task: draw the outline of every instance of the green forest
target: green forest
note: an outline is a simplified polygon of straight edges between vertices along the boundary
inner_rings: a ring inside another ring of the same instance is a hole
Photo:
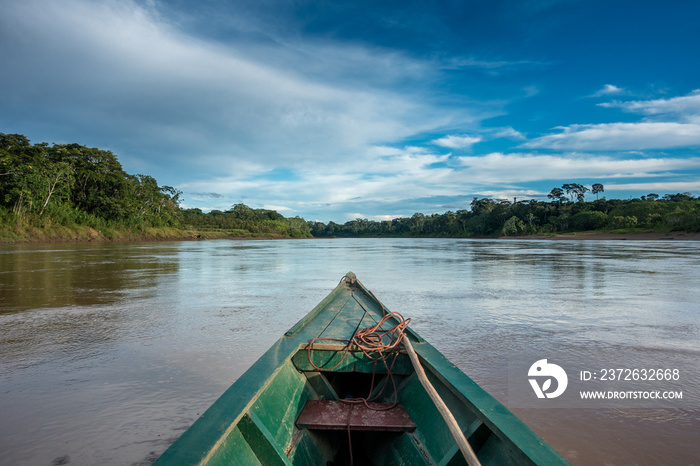
[[[356,219],[343,224],[310,222],[312,236],[319,237],[488,237],[546,235],[593,231],[619,233],[670,232],[675,231],[700,232],[700,199],[686,193],[660,195],[652,193],[637,199],[623,200],[603,198],[587,202],[573,191],[568,192],[573,198],[563,195],[564,188],[554,188],[550,194],[550,202],[538,200],[496,200],[488,198],[474,198],[469,209],[430,215],[417,213],[410,217],[378,222],[366,219]]]
[[[199,209],[181,209],[182,193],[171,186],[159,186],[154,178],[147,175],[126,173],[112,152],[75,144],[32,144],[24,135],[0,133],[0,241],[130,240],[139,239],[193,239],[243,237],[299,238],[318,237],[488,237],[545,235],[594,231],[619,233],[668,232],[700,232],[700,200],[689,193],[663,194],[651,193],[640,198],[623,200],[600,197],[605,190],[604,185],[597,183],[589,187],[576,183],[569,183],[551,190],[547,200],[496,200],[489,198],[475,198],[466,209],[431,215],[417,213],[410,217],[378,222],[366,219],[356,219],[343,224],[310,222],[298,217],[287,218],[273,210],[255,209],[239,203],[224,211],[215,210],[205,213]],[[586,195],[597,198],[587,201]]]
[[[286,218],[274,211],[250,208],[240,204],[225,212],[215,211],[204,214],[200,209],[181,209],[182,193],[170,186],[160,186],[153,177],[141,174],[133,175],[126,173],[112,152],[75,144],[32,144],[24,135],[0,133],[0,240],[12,241],[127,239],[246,237],[310,237],[309,225],[301,218]]]

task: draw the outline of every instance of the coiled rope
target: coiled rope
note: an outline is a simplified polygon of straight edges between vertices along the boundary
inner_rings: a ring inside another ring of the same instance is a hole
[[[383,317],[375,324],[362,329],[356,329],[351,339],[342,339],[319,337],[313,339],[307,346],[307,353],[309,362],[317,371],[332,371],[342,364],[351,348],[359,349],[366,357],[374,362],[370,392],[367,397],[341,400],[346,403],[364,403],[369,409],[380,410],[385,410],[393,408],[397,402],[396,384],[392,373],[392,369],[400,351],[400,344],[411,319],[406,319],[398,312],[387,313],[383,305],[372,295],[381,306]],[[379,408],[370,406],[368,402],[375,400],[383,393],[384,388],[372,397],[376,372],[376,366],[379,362],[383,363],[394,388],[394,401],[392,405]],[[311,354],[314,344],[320,342],[339,342],[345,344],[341,358],[333,367],[320,367],[313,362]],[[381,328],[389,319],[395,319],[399,322],[393,327],[386,329]]]

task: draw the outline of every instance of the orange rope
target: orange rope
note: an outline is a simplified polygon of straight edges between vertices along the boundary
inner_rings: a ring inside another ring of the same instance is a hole
[[[393,408],[397,403],[397,396],[396,383],[392,373],[393,368],[399,353],[399,345],[411,320],[405,318],[398,312],[387,313],[383,305],[370,290],[369,292],[374,299],[381,307],[383,317],[375,324],[356,331],[350,340],[318,337],[313,339],[307,347],[307,355],[310,364],[318,371],[332,371],[342,364],[352,345],[356,346],[366,357],[374,362],[370,392],[367,397],[341,400],[346,403],[364,403],[369,409],[380,410],[387,410]],[[321,341],[332,341],[345,343],[345,347],[341,358],[334,366],[327,368],[316,366],[312,360],[311,352],[314,344]],[[383,363],[394,388],[394,401],[392,405],[384,408],[369,407],[368,402],[378,398],[384,391],[386,384],[376,395],[372,396],[375,381],[376,365],[379,360]],[[388,329],[381,329],[382,325],[392,318],[398,320],[398,324]],[[346,280],[353,284],[355,280],[345,275],[340,281]],[[393,359],[390,366],[387,361],[393,354]]]
[[[307,351],[310,364],[316,369],[320,371],[331,371],[339,366],[344,360],[353,344],[364,353],[363,354],[373,361],[385,361],[387,357],[394,353],[398,354],[398,349],[406,328],[412,319],[405,319],[399,312],[393,312],[384,315],[382,319],[374,325],[357,331],[351,340],[319,337],[313,339],[307,347]],[[343,355],[338,363],[329,368],[323,368],[315,365],[311,358],[311,351],[314,344],[323,341],[332,341],[345,343],[346,345],[343,351]],[[380,328],[389,318],[396,318],[400,322],[393,327],[385,330]]]
[[[344,275],[339,282],[340,283],[344,281],[346,281],[350,283],[351,285],[354,284],[354,279],[351,277],[347,275]]]

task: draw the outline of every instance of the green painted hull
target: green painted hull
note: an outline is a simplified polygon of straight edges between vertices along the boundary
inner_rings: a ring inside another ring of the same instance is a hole
[[[374,324],[382,315],[382,306],[358,280],[341,282],[324,300],[280,339],[243,375],[156,461],[156,465],[232,464],[251,465],[323,465],[348,456],[348,432],[298,429],[294,423],[308,400],[336,400],[349,394],[365,397],[375,365],[360,352],[352,352],[331,372],[319,372],[310,363],[306,347],[316,337],[349,339],[356,329]],[[407,334],[430,380],[452,412],[482,464],[568,464],[564,459],[506,408],[486,392],[427,342],[409,328]],[[420,383],[406,354],[400,354],[392,370],[396,383],[399,403],[406,409],[417,427],[414,432],[353,432],[352,443],[356,464],[454,465],[466,464],[444,421]],[[310,353],[315,365],[332,368],[341,358],[342,351],[336,347],[328,346]],[[385,368],[380,363],[376,368],[376,387],[389,383]],[[385,390],[388,402],[393,400],[394,390],[390,387]]]

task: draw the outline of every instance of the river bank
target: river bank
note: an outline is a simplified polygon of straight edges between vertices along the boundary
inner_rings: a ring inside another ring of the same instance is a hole
[[[33,226],[15,227],[0,226],[0,243],[49,243],[114,242],[175,241],[192,241],[222,239],[290,239],[290,237],[268,233],[257,233],[242,229],[225,229],[207,230],[167,227],[158,227],[138,229],[116,228],[96,229],[86,225],[37,227]],[[507,236],[496,237],[500,239],[536,240],[540,239],[561,240],[642,240],[646,241],[663,240],[700,241],[700,233],[679,231],[669,232],[622,232],[582,231],[547,235]],[[494,237],[470,237],[470,239],[494,239]],[[318,239],[328,239],[326,236]]]
[[[663,240],[671,240],[700,241],[700,233],[694,232],[671,232],[667,233],[661,232],[623,233],[589,232],[579,232],[578,233],[547,235],[537,235],[513,237],[514,236],[501,237],[501,239],[541,239],[564,240],[642,240],[646,241]]]
[[[76,226],[72,227],[60,226],[54,226],[49,228],[30,227],[19,229],[0,229],[0,244],[23,243],[29,243],[38,244],[100,242],[135,242],[158,241],[192,241],[222,239],[284,239],[289,237],[277,235],[254,233],[244,230],[232,230],[208,231],[167,227],[149,228],[134,230],[117,228],[100,230],[87,226]]]

